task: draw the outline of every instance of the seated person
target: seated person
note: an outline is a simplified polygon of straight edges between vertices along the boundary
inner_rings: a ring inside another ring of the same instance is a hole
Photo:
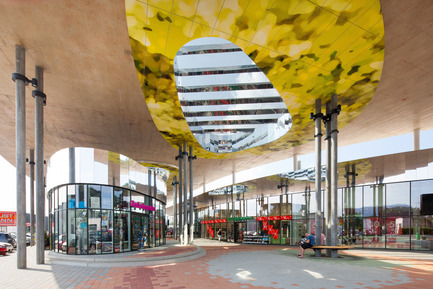
[[[308,233],[306,233],[305,236],[307,240],[302,244],[300,244],[300,253],[298,254],[298,258],[303,258],[304,253],[305,249],[312,248],[314,246],[315,242],[315,237],[312,235]]]

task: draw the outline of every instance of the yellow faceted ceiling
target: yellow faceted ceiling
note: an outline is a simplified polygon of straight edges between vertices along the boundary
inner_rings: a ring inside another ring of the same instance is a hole
[[[176,147],[185,141],[194,147],[194,154],[201,158],[230,158],[242,155],[251,155],[286,149],[312,140],[314,135],[314,122],[309,119],[316,99],[321,98],[323,106],[336,93],[342,109],[339,118],[339,129],[358,117],[372,98],[380,80],[384,56],[384,28],[379,0],[355,0],[351,1],[333,0],[239,0],[141,1],[127,0],[125,5],[131,46],[139,81],[150,112],[157,128],[169,143]],[[293,121],[290,131],[275,141],[261,146],[237,152],[223,154],[210,152],[202,148],[191,132],[182,112],[176,89],[174,70],[174,60],[177,53],[187,42],[204,37],[219,37],[237,45],[256,63],[276,89],[287,106]]]

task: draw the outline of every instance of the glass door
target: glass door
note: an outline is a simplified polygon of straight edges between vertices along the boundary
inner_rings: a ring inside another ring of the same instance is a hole
[[[247,223],[245,222],[235,222],[234,225],[234,242],[237,243],[242,243],[245,233],[246,235]]]
[[[132,233],[131,231],[132,241],[132,245],[131,249],[134,250],[140,250],[149,247],[149,217],[146,215],[144,215],[132,213],[131,219],[132,223],[131,228],[132,226]]]

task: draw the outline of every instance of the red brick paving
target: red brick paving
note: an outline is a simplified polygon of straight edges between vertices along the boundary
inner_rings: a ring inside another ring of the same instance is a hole
[[[130,289],[135,288],[166,288],[170,289],[219,288],[229,289],[234,288],[267,288],[260,286],[255,286],[251,284],[235,283],[221,276],[214,276],[207,273],[207,262],[219,258],[222,254],[241,251],[272,250],[282,250],[279,246],[242,245],[234,247],[215,246],[203,247],[206,251],[206,255],[202,258],[186,262],[152,266],[148,266],[115,268],[111,268],[105,276],[100,276],[96,274],[90,278],[98,278],[98,280],[90,279],[75,288],[111,288],[122,289],[126,288]],[[390,256],[381,256],[379,252],[377,255],[369,255],[369,258],[384,260],[399,260],[406,264],[410,263],[411,267],[401,266],[395,265],[393,269],[397,271],[407,273],[413,282],[405,284],[392,284],[392,281],[383,282],[379,280],[373,280],[383,287],[393,289],[432,288],[433,280],[433,262],[422,260],[397,258]],[[188,246],[184,247],[172,247],[162,251],[152,252],[146,252],[146,257],[165,256],[181,254],[195,250],[195,246]],[[294,287],[299,287],[299,284],[289,284]],[[344,286],[336,285],[335,288],[344,288]],[[363,283],[359,282],[355,284],[363,285]],[[397,283],[400,280],[394,279]],[[277,282],[270,283],[277,285]]]

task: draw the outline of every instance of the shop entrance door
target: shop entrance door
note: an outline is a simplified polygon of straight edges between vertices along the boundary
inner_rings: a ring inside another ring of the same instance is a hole
[[[234,225],[234,242],[237,243],[242,243],[244,235],[246,232],[247,227],[247,223],[245,222],[235,222]]]
[[[290,235],[291,237],[291,221],[290,221],[284,220],[286,221],[281,221],[281,227],[282,231],[281,238],[281,244],[290,245],[291,240]]]
[[[149,247],[149,242],[148,238],[149,234],[149,219],[148,215],[145,215],[133,213],[131,215],[131,229],[132,245],[131,249],[134,250],[144,249],[148,247]]]

